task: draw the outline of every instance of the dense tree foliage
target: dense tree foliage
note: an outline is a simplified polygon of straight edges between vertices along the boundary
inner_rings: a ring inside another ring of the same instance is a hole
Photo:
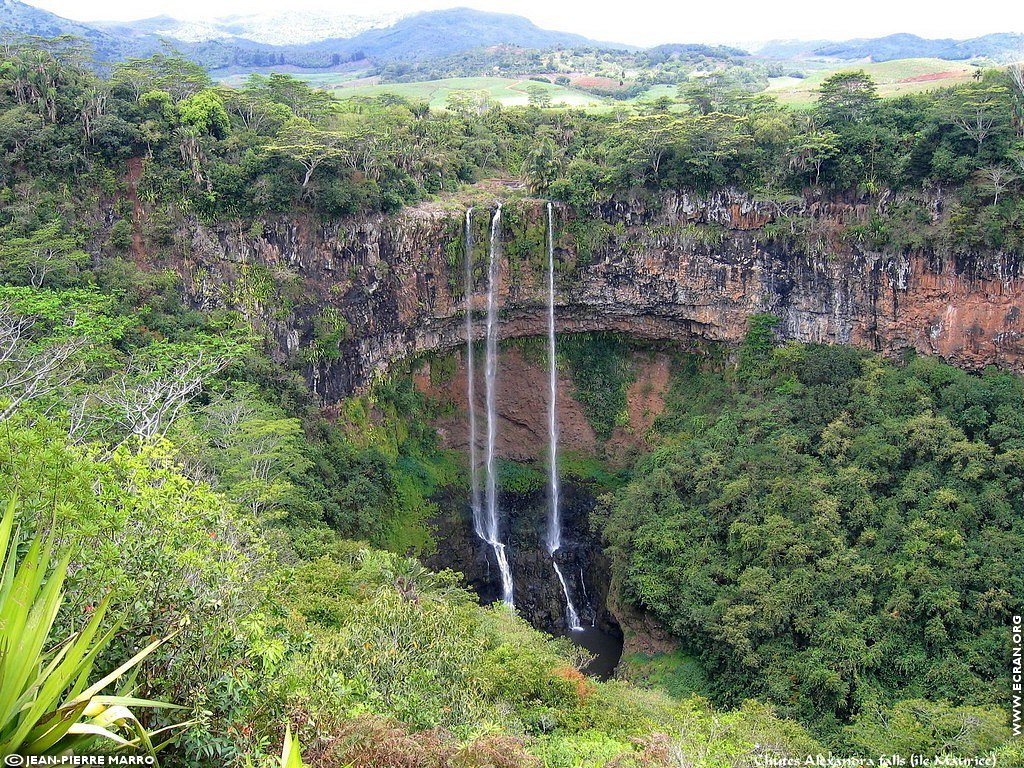
[[[731,68],[698,73],[681,85],[682,105],[667,101],[613,114],[547,108],[539,90],[527,109],[508,109],[468,92],[454,92],[445,111],[390,95],[339,101],[285,74],[255,75],[240,89],[218,88],[197,64],[166,54],[116,64],[105,80],[91,73],[81,50],[61,41],[9,48],[0,67],[0,142],[6,154],[2,169],[5,185],[13,190],[28,174],[61,180],[71,173],[90,175],[107,184],[124,173],[124,159],[142,158],[138,197],[209,219],[244,219],[306,207],[328,218],[368,211],[385,211],[488,175],[523,177],[533,190],[584,207],[634,189],[740,187],[774,199],[813,188],[869,193],[942,187],[959,189],[953,234],[971,250],[1018,247],[1022,215],[1014,191],[1021,177],[1024,90],[1012,73],[992,69],[975,82],[949,89],[883,100],[864,72],[841,72],[824,81],[816,107],[801,113],[753,91]],[[41,281],[40,270],[57,277],[75,268],[80,232],[69,231],[61,212],[43,206],[21,220],[2,223],[25,270],[15,279]],[[33,245],[33,236],[56,227],[58,245],[46,252]],[[126,244],[132,225],[127,221],[113,241]],[[873,234],[884,242],[887,234],[881,226]]]
[[[998,709],[977,718],[940,709],[948,705],[995,706],[1006,698],[1005,635],[1024,588],[1024,511],[1021,507],[1020,434],[1024,388],[1015,376],[993,371],[978,378],[923,357],[896,366],[847,348],[789,345],[774,349],[762,318],[741,352],[739,369],[728,376],[693,365],[674,382],[670,407],[659,421],[665,444],[640,463],[634,481],[607,500],[602,528],[612,550],[625,596],[655,614],[703,662],[710,691],[723,703],[754,693],[808,724],[830,743],[882,746],[881,730],[918,716],[925,731],[929,721],[974,722],[953,742],[965,752],[990,748],[1000,737]],[[905,701],[916,697],[942,701],[945,705]],[[890,739],[916,743],[909,732]]]

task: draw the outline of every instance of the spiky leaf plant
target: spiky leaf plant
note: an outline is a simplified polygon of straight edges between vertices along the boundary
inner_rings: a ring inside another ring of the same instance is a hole
[[[0,522],[0,695],[0,754],[55,755],[80,751],[101,743],[114,748],[139,747],[153,754],[164,744],[154,744],[154,738],[180,725],[151,732],[142,725],[130,708],[146,707],[179,708],[174,705],[131,697],[125,687],[116,695],[103,695],[104,691],[127,675],[165,640],[156,640],[109,674],[90,685],[89,680],[97,657],[110,643],[119,627],[119,622],[100,632],[110,601],[109,595],[96,607],[85,627],[53,648],[47,648],[48,638],[64,598],[63,586],[71,556],[66,553],[57,557],[53,532],[33,536],[23,557],[18,558],[18,536],[14,528],[17,499],[12,497]]]

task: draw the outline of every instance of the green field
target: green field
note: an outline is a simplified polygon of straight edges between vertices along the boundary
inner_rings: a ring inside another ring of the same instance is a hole
[[[550,92],[552,106],[562,105],[576,107],[587,107],[603,105],[602,99],[572,88],[531,80],[494,77],[467,77],[408,83],[368,84],[356,84],[350,79],[342,80],[336,73],[301,76],[311,84],[329,91],[341,99],[359,96],[373,96],[385,93],[396,94],[413,100],[427,101],[432,108],[444,108],[452,91],[469,90],[486,91],[493,100],[504,105],[526,105],[528,101],[528,87],[538,86]]]
[[[622,102],[593,95],[571,87],[526,79],[499,77],[463,77],[404,83],[379,83],[364,70],[288,73],[340,98],[394,94],[416,101],[427,101],[432,108],[443,110],[452,91],[486,91],[493,101],[509,106],[528,104],[528,87],[539,86],[551,93],[551,105],[603,111],[619,107],[642,108],[661,96],[676,97],[678,85],[656,84],[635,98]],[[883,63],[809,64],[816,69],[805,78],[787,77],[771,78],[765,93],[776,96],[782,103],[798,108],[806,108],[814,103],[817,91],[824,80],[835,72],[862,69],[873,77],[883,98],[939,88],[969,81],[978,68],[967,63],[928,58],[896,60]],[[240,88],[247,75],[237,73],[220,79],[224,84]],[[681,101],[672,111],[686,109]]]
[[[905,59],[877,63],[856,63],[825,67],[803,79],[788,77],[772,78],[766,92],[778,97],[781,102],[797,107],[810,105],[815,99],[817,90],[825,79],[836,72],[862,69],[870,75],[878,85],[879,92],[884,98],[949,86],[969,81],[978,68],[967,63],[929,58]]]

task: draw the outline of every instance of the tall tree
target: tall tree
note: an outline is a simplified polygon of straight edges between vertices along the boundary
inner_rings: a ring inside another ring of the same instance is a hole
[[[850,72],[839,72],[826,79],[820,87],[816,105],[816,109],[826,122],[832,124],[849,123],[864,119],[879,101],[876,85],[871,77],[862,70]]]

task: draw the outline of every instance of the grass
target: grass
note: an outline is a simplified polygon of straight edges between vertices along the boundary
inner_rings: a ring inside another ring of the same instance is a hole
[[[683,699],[695,694],[704,696],[708,695],[710,683],[705,667],[698,658],[681,650],[670,653],[659,653],[651,655],[637,653],[631,654],[623,659],[620,670],[630,682],[649,688],[660,688],[676,698]]]
[[[451,92],[463,90],[486,91],[492,100],[506,106],[525,106],[528,102],[528,89],[534,85],[543,88],[551,94],[551,105],[586,109],[597,112],[609,111],[617,107],[642,108],[662,96],[676,97],[677,85],[658,83],[629,101],[622,101],[596,96],[574,88],[540,81],[500,77],[463,77],[404,83],[378,83],[363,70],[352,69],[326,72],[290,72],[293,76],[340,98],[394,94],[415,101],[425,101],[434,109],[445,109]],[[806,78],[784,77],[771,78],[765,92],[775,96],[784,104],[799,109],[811,106],[823,81],[835,72],[862,69],[874,78],[883,98],[925,91],[969,81],[978,68],[968,63],[929,58],[918,58],[875,63],[804,63],[808,67],[817,67]],[[240,87],[248,75],[235,73],[221,78],[221,82],[232,87]],[[677,102],[671,111],[685,111],[685,104]]]
[[[875,63],[850,63],[824,68],[802,79],[789,77],[772,78],[766,92],[776,96],[782,103],[797,107],[807,107],[814,102],[818,88],[825,79],[839,71],[850,71],[862,69],[872,77],[878,85],[879,94],[884,97],[893,97],[945,87],[970,81],[977,68],[967,63],[930,58],[917,58]]]
[[[662,96],[676,97],[677,85],[657,84],[630,101],[620,102],[596,96],[568,87],[531,81],[494,77],[468,77],[409,83],[346,86],[345,82],[353,79],[349,73],[326,73],[318,76],[304,76],[310,83],[329,90],[340,98],[387,93],[393,93],[415,100],[428,101],[432,108],[444,108],[450,93],[455,90],[486,90],[494,100],[506,105],[526,105],[528,85],[540,85],[551,93],[553,106],[563,105],[603,111],[618,105],[640,107]],[[977,68],[967,63],[928,58],[873,63],[824,66],[804,79],[788,77],[772,78],[765,92],[776,96],[783,103],[796,108],[805,108],[814,103],[817,90],[826,78],[838,71],[864,69],[878,84],[880,96],[891,97],[968,82]]]
[[[323,73],[316,75],[303,75],[302,78],[311,84],[329,91],[339,98],[348,98],[358,96],[374,96],[385,93],[394,94],[418,101],[427,101],[432,108],[445,108],[450,93],[461,90],[485,90],[492,99],[506,106],[524,105],[528,104],[528,88],[539,86],[550,93],[552,106],[562,104],[573,107],[590,107],[603,105],[604,100],[569,87],[529,80],[494,77],[466,77],[407,83],[401,83],[346,85],[354,79],[347,73]]]

